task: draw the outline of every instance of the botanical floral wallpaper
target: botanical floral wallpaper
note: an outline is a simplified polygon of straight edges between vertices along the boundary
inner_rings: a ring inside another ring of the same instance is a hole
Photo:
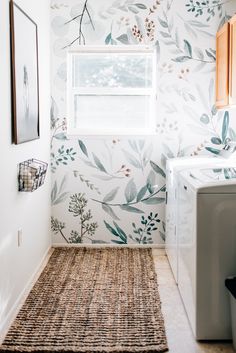
[[[230,0],[95,0],[51,0],[52,55],[51,154],[51,164],[53,179],[51,195],[52,201],[52,230],[54,243],[126,244],[163,244],[165,237],[165,164],[166,158],[204,154],[213,155],[218,153],[223,144],[229,139],[236,141],[236,115],[234,111],[216,111],[214,104],[215,54],[215,33],[236,11],[236,0]],[[85,44],[110,45],[148,44],[156,47],[158,74],[157,80],[158,100],[156,115],[156,129],[151,137],[130,136],[126,137],[109,136],[85,137],[80,136],[68,139],[66,133],[67,118],[66,113],[66,50]]]

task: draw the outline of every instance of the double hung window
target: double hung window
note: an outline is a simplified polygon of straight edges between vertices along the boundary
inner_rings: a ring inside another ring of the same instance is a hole
[[[82,46],[77,50],[68,52],[67,97],[68,135],[93,134],[99,135],[114,134],[122,135],[137,134],[153,134],[155,127],[155,112],[156,90],[155,50],[153,48],[140,46],[103,46],[99,47],[87,46]]]

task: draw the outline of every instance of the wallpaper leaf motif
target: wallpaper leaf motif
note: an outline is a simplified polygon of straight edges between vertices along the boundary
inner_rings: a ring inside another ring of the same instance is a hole
[[[103,211],[104,211],[115,220],[119,220],[121,219],[117,216],[113,210],[108,204],[102,203],[102,207]]]
[[[54,6],[52,13],[52,76],[51,126],[52,130],[51,146],[53,179],[52,190],[52,202],[53,208],[52,229],[55,242],[64,242],[102,244],[110,243],[120,245],[132,243],[143,244],[162,244],[165,239],[164,207],[166,186],[165,181],[165,159],[180,156],[194,156],[200,154],[218,154],[223,145],[230,140],[236,141],[235,120],[227,113],[217,111],[214,105],[215,33],[236,11],[236,3],[231,0],[209,0],[206,6],[203,1],[186,0],[183,2],[171,0],[118,0],[93,2],[82,0],[77,3],[72,0],[66,0],[62,6]],[[158,66],[158,88],[156,137],[124,137],[120,139],[114,136],[101,139],[84,138],[75,140],[67,137],[66,128],[65,56],[68,46],[76,49],[79,43],[93,45],[117,45],[142,44],[155,46]],[[73,213],[72,203],[69,211],[67,201],[69,197],[79,193],[86,201],[83,215]],[[83,225],[95,223],[98,225],[93,235],[82,234],[87,228],[80,229],[82,220],[85,215],[94,217]],[[222,171],[227,179],[227,171]],[[67,182],[62,182],[66,174]]]
[[[108,202],[113,201],[113,200],[115,197],[119,189],[119,187],[116,187],[116,188],[112,190],[104,197],[103,202],[106,202],[104,203]]]
[[[122,204],[124,205],[119,205],[121,209],[121,210],[133,213],[137,213],[141,214],[145,212],[141,210],[136,207],[131,206],[128,204]]]
[[[225,144],[226,142],[226,138],[228,134],[229,124],[229,114],[227,110],[224,115],[224,117],[222,127],[222,143]]]
[[[85,183],[87,187],[93,191],[94,189],[100,196],[101,194],[101,193],[98,187],[97,187],[87,178],[83,175],[81,174],[76,170],[74,170],[73,173],[75,178],[79,177],[80,181],[83,183]]]
[[[128,162],[136,168],[140,169],[143,171],[144,169],[147,165],[150,159],[150,157],[153,151],[153,147],[151,143],[146,149],[144,149],[145,143],[142,139],[136,142],[137,141],[129,140],[129,144],[132,149],[136,155],[131,154],[130,152],[124,149],[122,149],[123,152]]]
[[[197,1],[191,0],[184,6],[186,6],[188,10],[186,11],[193,13],[195,17],[200,17],[198,16],[206,15],[208,16],[206,20],[207,22],[211,20],[216,14],[218,11],[218,15],[220,19],[223,15],[223,5],[224,5],[232,1],[233,0],[224,0],[226,1],[219,0]]]
[[[165,197],[153,197],[166,191],[166,186],[165,184],[159,187],[156,191],[157,185],[153,185],[151,190],[149,184],[149,195],[145,197],[146,192],[148,189],[148,185],[143,186],[137,195],[137,189],[132,179],[127,185],[125,189],[125,193],[126,203],[107,202],[98,200],[93,198],[92,200],[103,205],[106,205],[110,207],[120,207],[120,209],[128,212],[139,213],[143,213],[143,211],[133,206],[140,203],[151,204],[157,204],[161,203],[165,201]],[[163,170],[159,167],[153,162],[152,162],[155,167],[155,172],[163,177]],[[150,190],[154,191],[151,194]]]
[[[125,195],[127,203],[129,203],[133,201],[136,197],[137,193],[137,189],[135,184],[132,178],[128,183],[125,190]]]
[[[123,152],[127,160],[130,164],[136,168],[141,169],[142,169],[142,166],[139,160],[129,152],[128,151],[123,149]]]
[[[56,234],[60,234],[64,240],[68,243],[83,243],[85,237],[92,242],[91,236],[93,236],[98,226],[97,222],[91,222],[93,217],[90,209],[86,211],[88,201],[83,193],[77,193],[70,196],[69,206],[68,209],[69,213],[72,213],[73,217],[79,218],[79,222],[78,226],[76,230],[71,230],[68,240],[64,230],[66,228],[66,224],[64,222],[60,222],[57,218],[51,217],[51,223],[52,231]]]
[[[84,141],[79,140],[78,141],[80,148],[87,158],[88,156],[88,154],[87,149],[84,143],[82,142]]]
[[[87,158],[87,160],[81,158],[82,161],[88,166],[92,168],[96,169],[100,172],[106,174],[106,176],[102,175],[92,175],[95,177],[101,180],[108,181],[108,180],[117,179],[122,179],[126,177],[129,177],[130,175],[131,170],[128,168],[123,164],[119,169],[119,170],[113,172],[113,170],[111,173],[107,171],[100,159],[92,151],[92,160],[90,159],[88,150],[85,144],[80,140],[78,140],[80,148],[83,153]],[[109,156],[112,158],[112,155]]]
[[[129,235],[130,238],[135,242],[139,244],[151,244],[153,243],[152,232],[158,229],[158,223],[160,223],[160,219],[158,218],[158,214],[157,212],[154,216],[152,212],[151,212],[146,219],[143,215],[141,218],[141,226],[138,227],[135,223],[132,223],[134,235]]]
[[[94,161],[99,170],[103,172],[107,173],[107,172],[103,165],[97,156],[93,153],[92,153]]]
[[[192,49],[192,46],[187,39],[183,40],[184,45],[181,44],[179,37],[177,27],[175,30],[175,34],[172,34],[173,27],[169,19],[169,13],[171,9],[173,2],[172,0],[167,7],[166,11],[163,11],[164,20],[158,17],[158,21],[165,30],[166,31],[159,31],[165,44],[168,45],[174,45],[177,49],[180,55],[179,55],[172,59],[172,61],[181,63],[190,60],[203,63],[205,64],[200,66],[199,65],[198,70],[203,67],[207,64],[215,63],[215,56],[210,51],[206,51],[206,56],[210,56],[210,60],[205,58],[205,57],[202,53],[201,49],[197,48]],[[192,55],[194,50],[197,56]],[[189,29],[191,23],[189,21]],[[184,21],[185,24],[185,20]]]
[[[61,145],[63,146],[59,147],[56,153],[52,152],[51,155],[51,169],[53,173],[56,171],[58,166],[61,165],[68,165],[69,162],[74,162],[75,160],[75,155],[78,154],[74,151],[73,147],[69,148],[65,148],[65,145]]]
[[[145,185],[146,186],[143,186],[140,190],[137,195],[136,202],[137,200],[137,203],[141,201],[144,197],[148,189],[149,188]]]
[[[112,238],[112,242],[118,244],[127,244],[127,236],[123,230],[116,224],[118,223],[113,222],[113,223],[115,227],[114,229],[110,224],[105,221],[104,222],[104,223],[107,229],[116,237],[120,238],[120,240],[113,240]]]
[[[159,174],[164,178],[166,177],[166,175],[162,168],[160,167],[152,161],[150,161],[151,166],[156,173]]]
[[[164,203],[166,199],[164,198],[152,197],[154,198],[146,199],[148,200],[143,200],[142,202],[148,205],[152,205],[157,204]]]
[[[53,185],[53,187],[51,193],[51,199],[52,205],[56,205],[65,201],[67,198],[69,194],[69,192],[65,191],[66,183],[67,183],[67,179],[66,174],[63,178],[59,187],[59,189],[58,190],[58,185],[56,179]]]

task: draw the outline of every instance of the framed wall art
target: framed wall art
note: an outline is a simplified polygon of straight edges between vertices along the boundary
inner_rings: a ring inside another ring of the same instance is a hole
[[[12,87],[13,119],[13,143],[18,144],[40,138],[39,137],[39,92],[38,57],[38,39],[37,24],[17,5],[11,0],[10,5],[11,46],[12,68]]]

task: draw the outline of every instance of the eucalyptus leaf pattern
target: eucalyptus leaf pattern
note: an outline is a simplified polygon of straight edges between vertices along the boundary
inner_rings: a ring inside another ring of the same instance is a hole
[[[52,234],[54,243],[70,243],[111,244],[121,246],[127,244],[162,244],[165,240],[165,168],[166,160],[174,157],[205,155],[215,157],[228,141],[236,141],[236,120],[232,111],[217,111],[215,105],[215,65],[216,61],[215,40],[216,31],[236,12],[236,2],[232,0],[211,0],[207,1],[185,0],[102,0],[98,2],[90,0],[82,0],[76,3],[72,0],[67,0],[60,4],[55,1],[51,6],[52,16],[52,75],[51,126],[52,210]],[[83,136],[70,138],[67,134],[67,129],[65,76],[66,70],[66,53],[69,48],[76,49],[84,43],[90,45],[153,45],[156,51],[157,73],[156,128],[152,136]],[[222,169],[220,172],[226,179],[230,177],[229,171]]]

